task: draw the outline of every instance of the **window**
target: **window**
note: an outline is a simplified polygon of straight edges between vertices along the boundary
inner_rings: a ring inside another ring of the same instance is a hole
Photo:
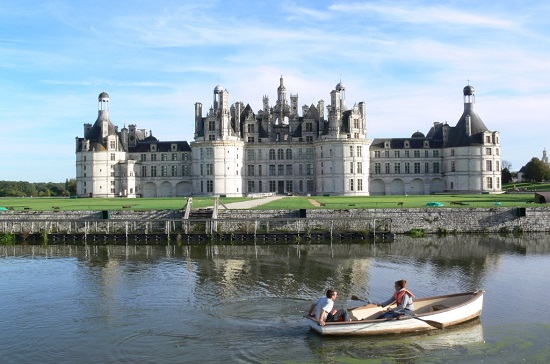
[[[486,171],[492,171],[492,161],[490,160],[486,160]]]
[[[208,131],[215,131],[215,120],[210,120],[208,123]]]
[[[394,152],[394,156],[395,158],[399,158],[400,156],[400,151],[396,150]]]
[[[262,192],[263,191],[262,182],[263,181],[258,181],[258,192]]]
[[[357,146],[357,155],[358,157],[362,157],[362,148],[361,146]]]
[[[177,161],[177,153],[172,153],[172,161]]]
[[[213,175],[213,164],[206,164],[206,175]]]
[[[404,151],[404,156],[407,158],[411,157],[410,156],[410,152],[411,151],[408,150]]]
[[[362,191],[363,189],[362,179],[358,179],[357,182],[357,189],[358,191]]]
[[[349,165],[351,175],[352,174],[354,173],[354,162],[350,162]]]
[[[250,176],[254,176],[254,165],[248,165],[247,168],[247,175]],[[249,192],[251,192],[250,190]]]
[[[151,166],[151,177],[156,177],[157,175],[157,166]]]
[[[408,174],[410,173],[410,163],[406,162],[408,163],[405,163],[405,173]]]
[[[497,171],[497,173],[500,169],[500,165],[499,161],[495,161],[495,171]]]
[[[253,124],[247,124],[247,132],[250,133],[254,133],[255,131],[255,125]]]
[[[453,156],[455,156],[455,149],[451,149],[450,151],[450,155]]]
[[[206,158],[209,159],[213,159],[214,155],[214,151],[213,148],[206,148]]]
[[[185,161],[189,160],[189,156],[188,153],[182,153],[182,159]]]
[[[363,173],[362,170],[362,162],[357,162],[357,172],[358,174],[362,174]]]
[[[277,159],[280,160],[284,159],[284,153],[283,149],[278,149],[277,154]]]
[[[500,189],[500,178],[498,177],[496,177],[496,188],[499,189]]]
[[[269,165],[269,175],[271,176],[275,176],[276,174],[276,169],[275,165]]]
[[[313,148],[310,148],[306,149],[306,159],[314,159],[314,152]]]
[[[161,161],[167,161],[167,155],[166,153],[162,153],[161,156]]]
[[[415,162],[414,165],[414,172],[415,174],[419,174],[420,172],[420,162]]]
[[[313,142],[313,136],[309,135],[308,135],[306,137],[306,142],[310,142],[309,143]]]
[[[115,161],[115,154],[113,153],[110,154],[110,159],[111,161]]]
[[[434,162],[433,165],[433,173],[440,173],[440,167],[439,162]]]
[[[491,155],[492,153],[492,149],[490,148],[486,148],[485,153],[487,155]]]
[[[309,192],[313,192],[314,190],[314,181],[312,180],[307,180],[306,184],[307,186],[307,191]]]
[[[255,192],[254,189],[255,185],[254,181],[248,181],[247,183],[248,187],[248,191],[249,193],[254,192]]]
[[[486,143],[491,143],[491,137],[490,136],[486,136]]]
[[[147,175],[147,166],[142,166],[141,169],[141,175],[142,177],[146,177]]]
[[[255,154],[254,150],[250,149],[249,148],[246,152],[246,156],[247,160],[254,160],[255,158]]]
[[[380,158],[381,156],[381,155],[380,151],[375,151],[374,155],[375,153],[375,158]]]
[[[348,156],[353,157],[354,155],[354,147],[352,146],[349,147],[349,151],[350,155]]]
[[[247,142],[250,143],[254,143],[254,139],[256,139],[252,136],[248,136],[247,138]]]
[[[493,178],[491,177],[487,177],[486,182],[487,187],[488,189],[492,189],[493,187]]]
[[[141,162],[142,161],[146,161],[146,154],[141,154],[140,157]]]
[[[269,160],[275,160],[275,151],[274,149],[270,149],[269,152]]]
[[[455,161],[451,161],[451,172],[456,172],[456,168]]]
[[[428,174],[429,172],[429,162],[425,162],[425,169],[424,173]]]
[[[284,174],[284,165],[277,165],[277,172],[279,176],[285,175]]]
[[[354,181],[355,180],[351,179],[349,181],[349,187],[350,191],[353,191],[354,189]]]
[[[414,157],[416,158],[420,158],[420,151],[418,150],[414,150]]]
[[[426,159],[427,158],[429,157],[429,151],[427,150],[426,149],[424,154],[426,155],[424,155]]]
[[[434,154],[432,154],[434,158],[438,158],[439,156],[439,150],[433,150],[432,153]]]
[[[208,180],[207,183],[207,192],[213,192],[214,188],[213,189],[214,184],[212,180]]]
[[[163,165],[162,167],[161,165],[161,175],[162,177],[166,177],[167,175],[167,166]]]
[[[286,175],[291,175],[293,174],[293,170],[292,165],[286,165]]]
[[[115,141],[110,141],[110,149],[115,149],[116,147]]]
[[[307,164],[306,167],[306,175],[313,175],[313,165],[311,164]]]
[[[189,166],[187,165],[183,165],[182,168],[182,176],[189,176]]]
[[[384,151],[384,156],[385,158],[389,158],[390,156],[390,152],[388,151]]]
[[[276,181],[269,181],[269,192],[277,192],[276,183]]]
[[[258,165],[258,176],[262,176],[262,165]]]
[[[173,177],[177,177],[177,167],[176,165],[172,165],[171,168],[171,176]]]
[[[306,132],[312,132],[313,130],[313,124],[309,122],[307,123],[306,124]]]
[[[293,192],[293,181],[289,180],[291,181],[286,181],[286,192]]]
[[[381,174],[381,163],[375,163],[375,174]]]
[[[286,159],[288,160],[292,160],[292,151],[291,149],[287,149],[286,152]]]
[[[385,172],[386,174],[390,174],[390,163],[385,163]]]
[[[401,173],[401,167],[400,163],[395,163],[394,166],[394,173],[399,174]]]
[[[155,154],[151,154],[151,161],[156,161],[157,159],[157,155]]]

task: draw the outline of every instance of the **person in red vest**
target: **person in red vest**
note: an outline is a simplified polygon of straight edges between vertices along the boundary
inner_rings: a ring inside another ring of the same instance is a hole
[[[393,295],[387,300],[381,303],[376,304],[380,307],[384,307],[394,303],[397,305],[395,308],[389,310],[377,318],[382,319],[394,318],[405,315],[412,315],[412,311],[414,310],[413,303],[413,299],[414,295],[410,291],[406,289],[407,284],[407,280],[400,280],[395,282],[395,291]]]

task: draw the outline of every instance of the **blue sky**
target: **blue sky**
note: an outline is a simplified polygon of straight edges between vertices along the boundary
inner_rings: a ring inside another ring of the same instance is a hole
[[[0,8],[0,121],[2,128],[0,147],[0,180],[23,180],[35,182],[60,182],[75,177],[75,137],[83,137],[83,123],[93,123],[97,116],[97,97],[103,90],[110,94],[111,120],[120,127],[130,124],[152,131],[154,136],[163,141],[193,140],[194,104],[200,101],[206,108],[212,104],[212,91],[218,83],[230,91],[230,101],[248,102],[254,110],[260,109],[263,95],[268,95],[274,105],[280,75],[284,76],[287,93],[298,94],[300,106],[330,100],[330,92],[340,80],[346,85],[348,105],[366,101],[368,138],[407,137],[418,130],[426,134],[435,121],[455,125],[463,111],[462,89],[469,83],[476,89],[476,110],[488,128],[501,132],[502,156],[516,171],[533,157],[541,158],[543,149],[550,148],[548,119],[550,114],[550,4],[546,1],[306,1],[182,1],[150,1],[134,0],[103,2],[82,1],[4,0]]]

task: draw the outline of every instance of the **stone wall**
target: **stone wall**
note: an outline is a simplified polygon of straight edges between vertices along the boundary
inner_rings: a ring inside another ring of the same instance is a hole
[[[333,229],[354,231],[371,230],[373,221],[391,221],[390,231],[397,234],[408,232],[413,229],[422,229],[427,233],[437,233],[443,230],[460,233],[496,232],[519,230],[526,232],[550,232],[550,207],[508,208],[429,208],[407,209],[365,209],[331,210],[314,209],[310,210],[220,210],[215,225],[224,231],[253,231],[258,229],[258,220],[270,220],[269,231],[276,227],[276,221],[284,222],[284,229],[304,231],[304,229]],[[65,230],[64,226],[72,221],[70,228],[74,232],[97,227],[97,229],[106,224],[109,231],[128,231],[128,225],[138,231],[143,224],[146,231],[187,228],[189,223],[182,221],[182,210],[167,210],[165,211],[111,211],[107,213],[100,211],[5,211],[0,213],[0,233],[27,230],[28,225],[36,229],[42,229],[46,227],[48,231],[55,225],[55,230],[61,232]],[[210,227],[205,228],[201,227],[202,231],[213,231]],[[223,220],[229,220],[224,225]],[[238,220],[244,221],[241,225]]]

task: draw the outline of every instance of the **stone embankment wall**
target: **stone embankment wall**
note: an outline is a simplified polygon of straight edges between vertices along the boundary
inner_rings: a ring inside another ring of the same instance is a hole
[[[422,229],[427,233],[437,233],[443,231],[462,233],[491,232],[519,229],[525,232],[550,232],[550,207],[508,208],[430,208],[408,209],[365,209],[331,210],[314,209],[310,210],[278,210],[274,211],[256,210],[219,210],[216,225],[222,225],[224,230],[243,230],[237,219],[245,220],[248,226],[260,220],[286,220],[286,225],[292,229],[294,224],[290,221],[301,221],[312,226],[322,226],[327,229],[328,224],[341,231],[367,221],[372,225],[373,221],[391,220],[391,226],[389,230],[393,233],[406,233],[413,229]],[[76,233],[85,228],[91,231],[94,226],[108,224],[109,231],[128,231],[129,227],[145,224],[146,231],[151,231],[155,222],[170,221],[182,222],[182,211],[178,210],[168,211],[38,211],[6,211],[0,213],[0,233],[22,231],[33,225],[36,230],[38,224],[43,229],[47,222],[49,232],[54,224],[57,232],[66,231],[64,225],[70,226],[71,233]],[[160,225],[161,230],[175,231],[180,228],[173,223],[164,223]],[[83,227],[75,222],[86,222],[87,225]],[[223,225],[222,220],[232,220]],[[298,229],[303,229],[303,223]]]
[[[485,232],[500,232],[507,229],[511,231],[517,229],[527,232],[550,232],[550,207],[516,208],[502,208],[433,208],[399,209],[364,209],[332,210],[314,209],[305,211],[308,220],[324,219],[335,219],[335,221],[351,221],[359,219],[380,220],[391,219],[391,232],[396,234],[408,232],[413,229],[422,229],[427,233],[437,233],[443,230],[450,232],[466,233]],[[221,210],[218,217],[223,219],[231,215],[231,218],[256,219],[260,217],[255,210]],[[265,211],[261,217],[267,217]]]

